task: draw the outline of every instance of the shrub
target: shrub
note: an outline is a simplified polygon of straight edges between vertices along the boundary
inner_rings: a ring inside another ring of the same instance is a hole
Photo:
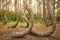
[[[43,18],[41,16],[43,15],[38,14],[34,14],[34,21],[35,23],[39,22],[42,23],[43,22]],[[9,13],[8,20],[11,21],[16,21],[16,13],[12,11],[10,12]],[[0,11],[0,21],[2,21],[4,22],[5,20],[3,21],[3,19],[6,11],[4,10],[2,11]],[[24,22],[23,18],[22,17],[24,14],[21,12],[18,13],[20,22]],[[60,12],[58,12],[58,16],[56,16],[57,23],[60,22]],[[50,18],[48,14],[47,16],[47,18],[48,24],[50,22]],[[28,20],[30,19],[29,14],[27,12],[26,16]]]

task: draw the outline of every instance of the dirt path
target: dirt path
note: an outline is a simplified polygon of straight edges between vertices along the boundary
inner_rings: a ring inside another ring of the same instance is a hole
[[[8,26],[11,26],[11,24],[6,24],[8,25],[0,25],[0,40],[60,40],[60,25],[57,25],[56,27],[56,31],[49,37],[39,37],[29,34],[21,38],[12,38],[8,35],[13,31],[21,31],[22,29],[22,31],[26,29],[24,28],[20,28],[18,24],[17,28],[13,29],[7,29]],[[35,27],[34,28],[38,31],[41,31],[39,30],[44,31],[48,30],[49,29],[41,25],[37,24],[33,26]],[[44,30],[44,28],[45,28],[45,29]]]

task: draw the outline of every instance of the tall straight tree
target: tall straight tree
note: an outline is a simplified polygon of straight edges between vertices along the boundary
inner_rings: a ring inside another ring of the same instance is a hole
[[[44,25],[47,26],[48,26],[47,18],[46,11],[46,2],[45,4],[46,0],[43,0],[43,17]]]
[[[41,1],[39,0],[37,0],[37,11],[38,17],[37,15],[38,19],[42,20],[41,11]],[[39,22],[39,21],[38,20],[38,22]]]
[[[0,13],[2,13],[2,0],[0,0]],[[0,17],[1,20],[3,18],[1,17]]]
[[[8,23],[8,15],[9,15],[9,5],[8,5],[9,3],[7,2],[8,0],[6,0],[6,12],[5,12],[5,22],[3,24],[5,25],[6,24]],[[10,1],[10,0],[9,0]]]
[[[53,0],[53,10],[55,16],[55,0]]]
[[[51,6],[53,10],[55,16],[55,0],[50,0],[51,2]]]
[[[41,13],[40,8],[40,4],[41,4],[40,0],[37,0],[37,13]]]
[[[59,17],[60,15],[59,11],[60,13],[60,0],[57,0],[56,2],[57,6],[56,4],[57,12],[57,17]]]

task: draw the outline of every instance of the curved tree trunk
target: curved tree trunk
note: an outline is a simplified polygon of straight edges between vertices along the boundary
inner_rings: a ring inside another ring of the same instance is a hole
[[[16,14],[17,18],[15,24],[10,27],[12,28],[16,28],[16,25],[17,27],[19,20],[19,16],[17,11]]]
[[[51,23],[51,28],[46,32],[45,33],[36,31],[35,29],[32,29],[31,33],[35,35],[40,37],[40,36],[44,37],[45,36],[49,36],[55,31],[56,27],[56,21],[53,11],[51,9],[50,4],[50,0],[47,0],[47,8],[49,13],[50,19],[51,17],[51,21],[52,25]]]
[[[23,11],[24,9],[23,13],[24,15],[22,17],[27,24],[26,28],[28,28],[29,24],[29,22],[27,18],[26,17],[26,9],[24,8]],[[20,26],[23,27],[25,26]],[[24,2],[23,5],[24,6]],[[26,0],[26,2],[27,2],[27,1]]]
[[[18,25],[19,20],[18,17],[14,25],[11,26],[11,28],[16,28],[17,24]]]
[[[17,2],[19,1],[15,0],[15,10],[17,18],[15,24],[10,27],[12,28],[16,28],[17,24],[18,26],[19,19],[18,8]]]
[[[47,7],[49,15],[51,19],[51,25],[56,26],[56,19],[54,13],[51,8],[50,4],[50,0],[49,1],[47,0]]]
[[[32,31],[33,23],[34,23],[33,20],[34,22],[33,12],[29,6],[27,5],[26,0],[22,1],[24,2],[24,5],[28,12],[29,12],[30,16],[29,27],[23,32],[12,32],[11,36],[14,37],[21,37],[27,35],[29,32],[30,34],[31,29]]]
[[[29,27],[29,22],[27,18],[25,17],[27,16],[23,16],[24,21],[27,23],[26,29],[27,28]]]
[[[6,10],[5,18],[5,22],[2,24],[5,25],[8,23],[8,10]]]

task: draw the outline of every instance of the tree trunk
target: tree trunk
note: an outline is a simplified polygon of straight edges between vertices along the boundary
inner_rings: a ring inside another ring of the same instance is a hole
[[[29,22],[27,18],[26,17],[26,11],[25,6],[24,8],[23,11],[24,9],[23,14],[25,15],[22,16],[24,20],[27,24],[26,28],[28,28],[29,24]],[[24,6],[24,2],[23,5]],[[26,2],[27,2],[27,1],[26,0]],[[26,20],[27,20],[27,21],[26,22]]]
[[[18,8],[17,2],[19,1],[15,0],[15,10],[17,18],[15,24],[10,27],[12,28],[16,28],[17,24],[18,26],[19,19]]]
[[[37,21],[38,20],[39,23],[39,20],[38,19],[40,19],[40,21],[42,20],[41,17],[41,7],[40,9],[41,5],[41,1],[39,0],[37,0],[37,12],[38,16],[36,17],[38,17]]]
[[[1,2],[2,4],[1,0],[0,1],[0,12],[1,10]]]
[[[47,28],[48,24],[46,14],[45,6],[46,8],[45,4],[45,0],[43,0],[43,18],[44,24]]]
[[[8,23],[8,19],[9,11],[9,5],[8,4],[10,3],[7,3],[7,0],[6,1],[6,12],[4,18],[5,18],[5,22],[2,24],[5,25]],[[9,0],[9,1],[10,1],[11,0]]]
[[[56,27],[56,21],[53,11],[51,10],[50,1],[51,0],[47,0],[47,8],[49,13],[50,19],[51,17],[51,21],[52,25],[51,23],[51,28],[46,32],[45,33],[36,31],[35,29],[32,29],[31,33],[34,35],[39,36],[40,38],[40,36],[44,37],[45,36],[49,36],[55,31]]]
[[[24,21],[27,23],[26,29],[27,28],[29,27],[29,20],[25,17],[27,16],[23,16]]]
[[[53,10],[55,16],[55,0],[53,0]]]
[[[14,37],[21,37],[26,35],[31,32],[33,26],[34,20],[33,12],[31,8],[30,8],[26,2],[26,0],[22,1],[24,2],[24,6],[29,13],[30,15],[29,27],[23,32],[12,32],[11,36]]]

